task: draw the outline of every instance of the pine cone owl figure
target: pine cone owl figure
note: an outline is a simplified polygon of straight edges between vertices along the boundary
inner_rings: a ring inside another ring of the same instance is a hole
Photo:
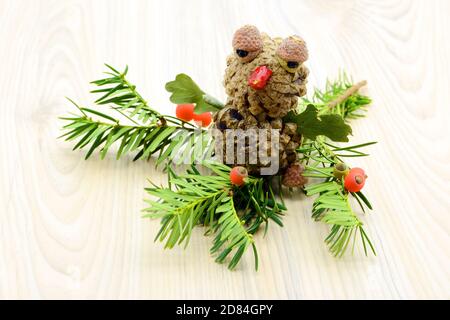
[[[265,151],[272,161],[276,156],[278,164],[276,174],[283,174],[283,184],[289,187],[295,187],[302,186],[306,180],[301,175],[303,168],[298,162],[296,149],[300,146],[301,137],[297,132],[297,125],[293,123],[285,123],[282,118],[290,111],[297,107],[298,98],[306,94],[306,79],[309,72],[303,64],[308,58],[308,52],[305,42],[299,36],[292,36],[285,39],[268,37],[265,33],[260,33],[256,27],[247,25],[236,31],[232,43],[234,51],[227,59],[224,84],[228,98],[225,108],[215,115],[215,126],[222,134],[220,141],[216,146],[216,154],[219,150],[228,165],[245,165],[251,174],[263,174],[262,169],[267,168],[270,164],[267,157],[259,157],[261,150]],[[230,146],[222,141],[227,141],[226,132],[234,131],[236,136],[231,159],[226,157],[230,152]],[[277,130],[276,140],[280,142],[274,147],[275,140],[271,134],[262,137],[256,133],[264,129],[270,131]],[[244,155],[245,161],[240,161]],[[256,135],[256,140],[251,136]]]

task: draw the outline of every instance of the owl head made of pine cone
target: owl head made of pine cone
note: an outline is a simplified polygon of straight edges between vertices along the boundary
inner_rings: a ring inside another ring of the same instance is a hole
[[[309,71],[303,64],[308,58],[308,52],[305,41],[300,36],[291,36],[284,39],[280,38],[272,38],[258,30],[255,26],[247,25],[238,29],[235,33],[232,41],[233,53],[228,57],[224,83],[228,97],[228,104],[244,112],[249,112],[255,116],[264,113],[273,118],[282,117],[296,107],[298,98],[306,94],[306,79]]]

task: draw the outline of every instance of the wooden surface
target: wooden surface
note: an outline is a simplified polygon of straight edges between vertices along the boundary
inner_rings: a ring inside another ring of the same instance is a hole
[[[449,241],[450,219],[450,82],[449,1],[228,1],[36,1],[0,0],[0,129],[2,142],[0,164],[0,298],[246,298],[261,299],[350,298],[365,299],[450,298],[450,256]],[[61,124],[57,117],[73,110],[63,97],[68,96],[87,106],[93,102],[88,82],[99,77],[105,61],[119,67],[130,64],[130,76],[154,107],[168,113],[174,113],[163,84],[180,72],[188,73],[213,95],[225,99],[221,81],[234,29],[249,22],[272,35],[286,36],[297,33],[307,40],[310,52],[310,87],[322,86],[327,76],[335,76],[344,67],[356,80],[367,79],[370,86],[364,91],[375,99],[368,118],[355,122],[353,142],[380,141],[370,151],[372,157],[352,162],[366,168],[369,178],[366,190],[376,209],[363,219],[378,251],[378,256],[366,258],[360,251],[339,260],[330,256],[323,242],[328,227],[310,220],[311,200],[300,197],[288,199],[289,211],[283,228],[272,226],[266,238],[257,237],[261,266],[260,272],[254,272],[250,253],[234,273],[214,263],[208,252],[212,240],[203,237],[201,228],[195,233],[187,250],[164,251],[160,244],[152,242],[160,222],[140,219],[147,177],[163,182],[164,177],[146,162],[133,163],[130,158],[117,161],[112,156],[102,161],[97,157],[85,162],[82,153],[71,151],[71,144],[56,140]]]

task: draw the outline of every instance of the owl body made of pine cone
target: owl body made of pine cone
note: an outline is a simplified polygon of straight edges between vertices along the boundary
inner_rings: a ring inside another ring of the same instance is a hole
[[[256,27],[250,26],[244,26],[234,33],[233,46],[234,52],[227,59],[227,67],[225,73],[224,84],[228,98],[225,108],[215,115],[215,126],[223,135],[224,140],[216,145],[216,153],[220,152],[225,158],[228,146],[221,142],[226,139],[225,134],[228,129],[239,129],[233,151],[234,156],[232,165],[245,165],[251,174],[260,174],[260,169],[268,166],[266,159],[257,159],[257,163],[248,161],[256,148],[265,148],[269,156],[273,154],[270,135],[263,138],[259,137],[256,142],[248,137],[249,129],[279,129],[279,146],[275,149],[278,153],[279,167],[277,174],[284,174],[291,165],[298,164],[298,159],[296,149],[300,146],[301,137],[297,132],[297,125],[293,123],[285,123],[282,118],[290,111],[296,109],[298,102],[298,98],[306,94],[306,79],[309,71],[303,64],[308,56],[305,42],[299,37],[295,36],[284,39],[278,38],[271,38],[265,34],[260,34]],[[238,155],[245,155],[246,163],[238,163]],[[243,140],[247,139],[245,143],[238,143],[241,134]],[[301,179],[288,179],[294,181],[301,181]]]
[[[262,148],[267,151],[268,156],[272,156],[270,128],[279,130],[278,158],[280,171],[284,171],[289,165],[298,161],[296,149],[300,146],[301,137],[296,131],[298,126],[293,123],[284,123],[281,118],[267,118],[261,121],[247,111],[239,111],[231,106],[227,106],[216,115],[216,128],[222,131],[223,136],[222,140],[216,139],[216,153],[218,148],[222,148],[221,152],[225,158],[229,146],[222,142],[226,140],[226,129],[243,130],[236,133],[236,141],[233,152],[233,164],[240,165],[245,164],[248,170],[252,174],[260,174],[260,168],[268,166],[267,160],[256,157],[257,163],[248,161],[252,153]],[[242,163],[238,161],[238,156],[245,155],[246,162]],[[259,129],[267,130],[266,136],[261,137]],[[240,138],[249,140],[241,144],[237,143]],[[256,134],[255,140],[252,140],[252,134]]]

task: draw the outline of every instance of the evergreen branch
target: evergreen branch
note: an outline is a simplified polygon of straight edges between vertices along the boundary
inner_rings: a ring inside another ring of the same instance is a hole
[[[209,147],[212,139],[205,131],[184,127],[182,122],[178,122],[171,120],[172,125],[156,123],[149,124],[148,126],[128,125],[121,124],[119,120],[98,111],[77,106],[82,114],[69,117],[63,117],[60,119],[70,122],[63,127],[65,132],[60,138],[64,137],[66,141],[77,141],[73,149],[88,149],[85,159],[91,157],[94,151],[98,150],[102,160],[114,144],[119,146],[116,155],[117,159],[129,153],[134,153],[134,160],[142,159],[149,159],[153,155],[157,155],[156,165],[158,166],[165,162],[170,163],[176,160],[180,162],[185,160],[182,155],[189,155],[191,163],[196,159],[208,158],[212,151]],[[196,153],[188,154],[191,145],[196,145],[197,148],[203,147]],[[88,116],[89,113],[107,121],[100,121]]]
[[[234,270],[246,249],[251,245],[255,255],[255,267],[258,263],[256,249],[252,235],[245,227],[245,223],[238,214],[233,197],[233,187],[230,182],[229,177],[230,168],[218,163],[205,161],[203,165],[215,173],[209,176],[201,175],[194,165],[186,174],[177,176],[173,171],[169,169],[169,188],[155,187],[145,189],[151,196],[156,196],[158,200],[145,200],[150,206],[143,211],[147,213],[144,217],[153,218],[162,218],[161,228],[155,240],[166,241],[165,247],[170,248],[184,243],[187,247],[193,228],[200,223],[207,227],[207,233],[216,233],[211,253],[218,254],[216,261],[222,264],[231,252],[235,252],[229,263],[229,268]]]
[[[356,84],[351,86],[335,99],[328,103],[328,107],[332,109],[338,105],[342,104],[344,102],[353,95],[357,93],[361,88],[367,85],[367,81],[363,80],[365,81],[361,81]]]
[[[269,221],[274,221],[278,226],[283,226],[282,220],[283,212],[287,210],[286,206],[278,201],[269,182],[265,179],[261,177],[252,177],[247,179],[246,184],[240,187],[234,187],[233,190],[234,204],[236,208],[241,214],[242,219],[249,227],[247,231],[252,234],[256,233],[261,225],[265,223],[265,233],[268,231]],[[230,167],[222,165],[218,167],[216,162],[204,161],[201,164],[216,174],[220,175],[229,180],[229,175]],[[222,168],[222,170],[218,170],[218,168]]]
[[[343,158],[354,157],[364,157],[369,155],[369,154],[359,151],[360,148],[376,144],[378,142],[370,142],[359,145],[345,147],[341,147],[333,145],[329,143],[322,137],[318,137],[315,141],[305,140],[302,145],[298,150],[301,154],[300,156],[307,164],[311,163],[315,163],[319,162],[323,164],[335,164],[339,162],[345,162]]]
[[[252,247],[255,260],[255,268],[258,269],[258,256],[253,236],[259,229],[262,223],[266,224],[266,233],[269,219],[281,225],[280,213],[287,208],[277,202],[273,192],[262,187],[265,182],[263,178],[249,177],[245,186],[239,188],[231,185],[229,177],[231,167],[212,161],[204,161],[200,164],[211,171],[210,175],[201,174],[194,164],[185,174],[177,175],[169,167],[169,184],[167,188],[155,186],[146,189],[149,195],[156,196],[158,200],[145,200],[150,206],[144,210],[146,218],[162,218],[161,227],[155,240],[166,241],[165,248],[172,248],[176,245],[182,245],[187,246],[194,227],[201,224],[207,228],[205,234],[216,234],[210,252],[216,255],[216,262],[221,263],[231,256],[228,266],[231,270],[235,268],[248,247]]]
[[[303,157],[302,159],[306,166],[304,176],[322,179],[325,181],[312,184],[305,187],[307,196],[318,195],[313,204],[312,217],[314,219],[332,225],[329,236],[325,240],[333,254],[340,257],[344,254],[347,248],[351,237],[359,231],[361,235],[361,239],[366,256],[367,254],[367,243],[374,254],[376,254],[373,246],[370,240],[365,233],[363,228],[363,224],[357,216],[350,205],[349,200],[350,195],[356,199],[365,213],[365,208],[372,209],[371,204],[362,192],[354,193],[348,193],[345,189],[341,181],[336,179],[333,174],[334,167],[337,163],[342,162],[340,157],[333,152],[333,150],[340,149],[344,149],[349,152],[353,152],[360,147],[374,144],[370,143],[349,147],[342,148],[334,147],[318,138],[316,141],[308,141],[304,143],[302,147]],[[352,239],[356,239],[355,235]]]
[[[188,156],[191,164],[195,160],[207,158],[212,152],[211,145],[212,138],[204,131],[191,124],[170,116],[162,115],[149,107],[147,103],[136,90],[136,86],[127,81],[128,66],[122,74],[107,64],[110,71],[106,72],[110,77],[91,82],[101,88],[91,92],[104,94],[95,102],[99,105],[113,104],[112,109],[119,113],[130,121],[132,125],[121,124],[118,119],[97,110],[79,107],[74,101],[69,99],[80,111],[81,115],[73,117],[64,117],[60,119],[71,122],[62,128],[67,131],[63,136],[67,140],[80,139],[73,149],[89,148],[86,156],[87,160],[95,150],[99,150],[102,160],[113,144],[118,144],[117,159],[130,152],[135,152],[134,161],[141,158],[148,159],[154,154],[158,154],[157,165],[161,165],[164,161],[170,163],[176,159],[181,162]],[[191,146],[195,146],[200,152],[207,151],[202,154],[191,152]],[[109,122],[93,120],[90,115],[98,117]],[[135,117],[141,122],[135,121]]]
[[[221,205],[217,208],[216,212],[221,214],[219,219],[217,220],[216,229],[217,234],[214,240],[213,245],[210,251],[213,254],[220,252],[215,262],[222,263],[233,250],[236,250],[228,266],[230,270],[234,269],[249,245],[252,245],[255,253],[255,268],[258,269],[258,257],[256,253],[256,249],[252,235],[247,230],[245,226],[245,222],[241,219],[236,210],[232,196],[227,196],[222,201]]]
[[[363,224],[351,208],[349,201],[349,195],[344,189],[343,184],[332,180],[312,185],[304,188],[308,196],[317,194],[319,195],[315,200],[313,204],[313,217],[316,221],[320,221],[332,225],[331,232],[325,241],[334,255],[341,257],[345,252],[353,234],[358,231],[363,235]],[[367,242],[375,255],[375,251],[368,237],[361,236],[362,243],[367,256],[366,244]],[[354,242],[357,237],[354,237]]]
[[[187,246],[194,227],[203,221],[207,223],[209,217],[214,222],[216,210],[222,202],[223,199],[227,197],[227,191],[224,187],[225,183],[218,178],[215,185],[211,185],[207,183],[199,176],[192,177],[186,176],[172,177],[170,181],[178,190],[173,190],[169,188],[147,188],[146,191],[151,195],[156,196],[159,200],[145,200],[151,206],[143,210],[148,213],[144,217],[153,218],[162,218],[161,228],[157,235],[156,240],[162,241],[166,240],[165,248],[172,248],[177,244],[181,245],[185,241],[185,247]]]
[[[91,82],[101,88],[91,91],[93,93],[100,93],[103,95],[95,101],[96,104],[101,105],[105,105],[112,104],[116,106],[113,109],[121,113],[125,111],[128,113],[127,119],[136,117],[142,124],[153,123],[159,120],[164,124],[165,119],[160,113],[148,106],[148,103],[139,93],[136,89],[136,86],[128,81],[126,77],[128,72],[128,65],[122,73],[107,64],[106,65],[110,71],[105,73],[109,75],[109,77]]]
[[[370,202],[361,192],[355,193],[348,193],[345,189],[342,182],[334,177],[333,173],[335,164],[343,162],[343,158],[368,156],[359,149],[377,143],[371,142],[358,145],[342,147],[331,144],[323,136],[319,136],[314,140],[304,139],[301,146],[298,150],[301,155],[301,161],[307,166],[303,176],[315,178],[325,179],[321,182],[308,185],[305,189],[307,195],[318,195],[313,204],[312,217],[317,221],[321,221],[331,225],[331,232],[325,240],[334,256],[340,256],[344,254],[352,237],[354,248],[357,231],[359,233],[366,256],[368,245],[375,255],[375,249],[363,228],[363,224],[351,207],[349,200],[350,195],[354,197],[365,213],[365,208],[372,209]],[[307,105],[312,104],[319,110],[319,114],[339,114],[346,120],[363,116],[362,112],[370,102],[370,98],[360,95],[357,91],[366,84],[365,80],[354,85],[343,72],[337,81],[332,82],[328,81],[324,91],[316,89],[313,96],[312,100],[304,99],[299,103],[299,109],[306,109]]]
[[[324,90],[315,89],[312,99],[304,98],[299,101],[299,110],[302,111],[306,109],[307,105],[312,104],[319,110],[319,115],[328,114],[339,114],[346,120],[363,117],[367,107],[371,102],[370,98],[359,93],[358,90],[366,84],[366,82],[362,81],[355,85],[353,83],[351,79],[343,72],[341,72],[337,80],[333,81],[328,80]]]
[[[260,226],[264,223],[266,224],[265,233],[267,232],[270,220],[274,221],[278,226],[283,226],[282,220],[283,212],[288,209],[277,200],[273,191],[270,185],[266,179],[259,178],[253,180],[253,183],[248,183],[242,187],[235,190],[235,203],[244,213],[242,218],[246,223],[250,225],[249,230],[250,233],[254,233],[258,231]]]

